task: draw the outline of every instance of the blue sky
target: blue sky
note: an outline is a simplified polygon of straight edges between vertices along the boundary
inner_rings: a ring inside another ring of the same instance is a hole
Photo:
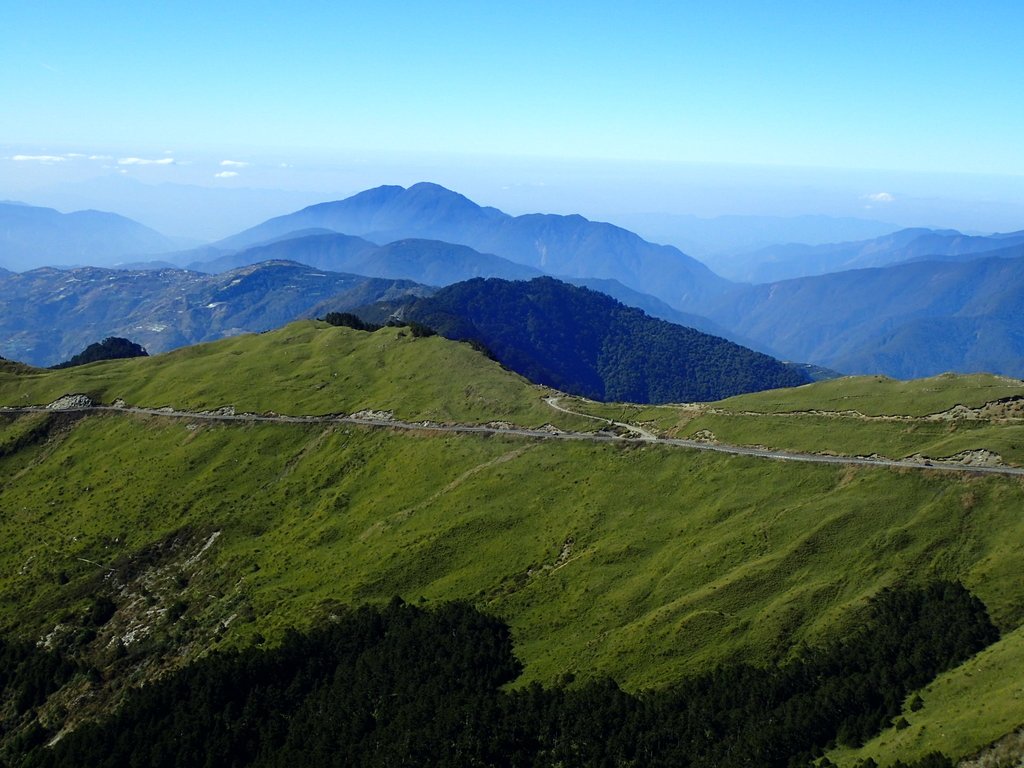
[[[828,168],[842,175],[869,170],[1024,179],[1024,2],[6,3],[0,29],[0,180],[51,182],[70,173],[67,160],[110,157],[105,171],[219,183],[302,186],[282,171],[266,176],[266,169],[302,165],[307,186],[318,157],[357,164],[416,157],[409,167],[536,164],[544,159],[606,168],[625,161],[656,175],[659,163]],[[29,159],[86,154],[31,170]],[[863,194],[897,193],[867,182]]]

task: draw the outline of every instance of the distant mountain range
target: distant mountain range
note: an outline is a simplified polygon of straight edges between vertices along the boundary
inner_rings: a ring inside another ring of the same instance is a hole
[[[535,382],[598,400],[654,403],[714,400],[740,393],[809,383],[807,375],[770,357],[725,340],[650,317],[603,294],[545,277],[526,282],[494,279],[476,279],[449,286],[428,297],[384,303],[357,311],[364,319],[381,322],[391,317],[421,322],[450,339],[479,341],[491,352],[499,362]]]
[[[324,198],[313,193],[300,191],[229,186],[208,186],[162,182],[157,184],[145,183],[129,176],[117,174],[55,185],[36,190],[31,199],[33,203],[68,210],[88,208],[115,211],[170,235],[186,235],[193,242],[175,247],[183,248],[228,236],[284,211],[294,210]]]
[[[0,266],[16,271],[35,267],[41,264],[60,265],[86,264],[108,266],[129,257],[166,252],[180,247],[180,243],[134,221],[116,214],[90,210],[64,214],[52,209],[6,202],[0,204]]]
[[[378,187],[343,200],[311,206],[289,215],[278,217],[215,244],[219,249],[239,250],[299,231],[314,229],[328,229],[383,244],[405,239],[429,239],[464,245],[483,253],[493,254],[554,276],[615,279],[632,289],[655,296],[677,308],[684,308],[689,302],[721,293],[730,284],[700,263],[673,247],[651,244],[633,233],[610,224],[592,222],[582,217],[536,214],[513,217],[494,208],[481,207],[461,195],[434,184],[420,183],[406,189],[399,186]]]
[[[320,303],[329,300],[331,307],[343,310],[412,293],[421,294],[429,290],[410,281],[380,279],[326,272],[292,262],[274,261],[212,276],[184,270],[125,271],[87,267],[63,271],[49,268],[0,275],[0,356],[38,366],[58,364],[89,344],[113,335],[128,338],[154,353],[240,333],[268,330],[313,312]]]
[[[363,238],[335,233],[320,228],[296,232],[254,247],[233,251],[210,247],[188,253],[214,259],[189,262],[188,268],[200,272],[216,273],[272,259],[291,260],[321,269],[376,277],[412,280],[426,285],[443,286],[477,277],[493,277],[526,281],[544,274],[540,270],[489,254],[482,254],[468,247],[430,240],[410,239],[378,246]],[[587,278],[566,278],[566,282],[600,291],[626,304],[643,310],[652,316],[744,343],[742,339],[734,338],[728,330],[705,317],[680,311],[653,296],[632,289],[613,279]],[[159,262],[151,266],[165,268],[166,264]]]
[[[210,262],[193,262],[189,268],[205,272],[219,272],[263,261],[284,259],[299,262],[319,269],[396,279],[410,279],[421,283],[440,286],[479,276],[493,276],[511,279],[528,279],[541,275],[540,271],[493,255],[480,253],[468,247],[434,240],[406,239],[379,246],[360,237],[333,233],[317,232],[279,240],[222,256]]]
[[[1024,371],[1024,259],[983,258],[965,262],[919,261],[882,268],[864,269],[739,288],[703,309],[712,319],[786,357],[812,361],[846,373],[881,373],[900,378],[928,376],[951,370],[964,372],[984,371],[1022,377]]]
[[[817,245],[793,244],[775,245],[720,261],[735,278],[744,282],[761,283],[870,267],[880,267],[908,261],[941,259],[968,260],[999,251],[1006,255],[1024,254],[1024,231],[986,236],[968,236],[954,230],[918,229],[902,230],[868,240]],[[1009,253],[1015,247],[1017,252]]]
[[[617,280],[592,278],[563,278],[564,282],[605,294],[628,306],[642,310],[652,317],[660,319],[727,339],[745,346],[757,345],[740,337],[721,325],[704,316],[677,310],[654,296],[636,291],[624,285]]]
[[[172,264],[215,274],[268,261],[302,263],[318,271],[413,283],[406,288],[428,294],[426,285],[443,286],[479,277],[525,280],[546,275],[600,291],[660,319],[725,338],[776,357],[804,361],[848,373],[879,373],[899,377],[980,370],[1024,376],[1017,291],[1024,282],[1024,231],[982,236],[949,230],[905,229],[851,242],[777,245],[732,257],[730,272],[756,282],[752,286],[731,283],[673,247],[653,244],[624,229],[574,216],[532,214],[515,217],[477,204],[436,184],[422,183],[410,187],[384,186],[277,217],[217,243],[185,251],[178,243],[123,217],[91,211],[70,214],[11,203],[0,204],[0,281],[32,295],[38,277],[19,280],[9,272],[33,263],[106,265],[128,262],[131,273],[179,274]],[[155,350],[238,331],[269,327],[269,317],[290,320],[335,295],[312,288],[302,301],[280,303],[284,288],[269,282],[265,319],[253,324],[234,317],[199,321],[190,302],[182,323],[166,312],[158,322],[138,319],[152,311],[112,297],[106,320],[51,348],[18,326],[20,319],[0,318],[9,334],[0,348],[16,358],[54,362],[109,334],[125,335]],[[139,339],[126,319],[131,314],[137,327],[188,328],[174,341],[160,342],[162,333]],[[838,233],[855,233],[885,226],[880,222],[837,220]],[[22,299],[4,298],[6,314],[35,311]],[[763,228],[778,235],[795,223],[768,218]],[[100,316],[100,293],[87,298],[88,316]],[[709,230],[726,237],[729,222],[716,220]],[[807,231],[830,222],[810,221],[798,224]],[[154,278],[132,278],[140,286]]]
[[[745,254],[779,243],[802,243],[812,245],[876,238],[900,229],[897,225],[876,220],[818,215],[806,215],[789,217],[744,215],[728,215],[706,218],[690,215],[650,213],[616,215],[615,222],[654,242],[672,244],[707,264],[716,272],[730,279],[746,279],[732,274],[730,256]]]

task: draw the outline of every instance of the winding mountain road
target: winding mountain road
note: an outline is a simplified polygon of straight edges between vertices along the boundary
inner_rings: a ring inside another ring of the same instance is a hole
[[[429,421],[413,422],[387,418],[335,415],[309,416],[292,416],[276,414],[233,413],[222,410],[199,412],[162,408],[92,405],[56,409],[44,406],[0,407],[0,413],[114,413],[224,422],[306,424],[316,423],[353,425],[374,428],[467,434],[507,435],[548,440],[569,440],[611,443],[640,443],[783,461],[837,465],[893,468],[950,472],[979,475],[996,475],[1024,477],[1024,468],[1004,466],[973,466],[953,463],[887,459],[876,457],[846,456],[794,452],[672,438],[661,438],[640,427],[570,410],[561,405],[559,397],[547,397],[543,401],[554,409],[567,414],[599,421],[609,427],[617,427],[629,432],[630,436],[601,431],[595,432],[569,432],[554,428],[538,429],[510,426],[443,424]]]

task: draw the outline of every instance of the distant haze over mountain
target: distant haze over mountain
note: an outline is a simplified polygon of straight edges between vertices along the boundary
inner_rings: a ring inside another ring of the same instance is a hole
[[[969,236],[955,230],[918,229],[902,230],[869,240],[853,242],[835,242],[821,245],[791,244],[775,245],[748,253],[720,259],[717,263],[725,273],[742,282],[761,283],[868,267],[886,266],[900,262],[936,258],[966,260],[1024,245],[1024,231],[986,236]]]
[[[298,262],[321,269],[385,278],[408,279],[431,285],[444,285],[480,276],[492,276],[513,279],[529,279],[543,274],[538,270],[489,254],[482,254],[466,246],[425,239],[406,239],[380,246],[359,237],[329,232],[285,238],[226,255],[209,262],[194,262],[188,267],[206,272],[219,272],[269,260],[284,259]]]
[[[1024,378],[1024,258],[985,258],[964,262],[918,261],[881,268],[865,269],[736,288],[732,293],[700,309],[715,321],[789,358],[810,361],[847,373],[881,373],[900,378],[923,377],[947,371],[984,371]]]
[[[90,208],[115,211],[168,234],[190,239],[195,244],[222,238],[285,211],[292,210],[325,198],[322,193],[245,187],[210,186],[196,183],[168,183],[148,184],[130,177],[114,175],[75,182],[66,182],[32,194],[32,199],[40,198],[46,205],[63,210]]]
[[[784,216],[725,215],[707,218],[690,215],[648,213],[620,214],[614,219],[615,223],[630,229],[651,242],[671,244],[706,263],[715,271],[730,279],[735,279],[728,269],[729,261],[720,262],[720,257],[744,253],[779,243],[801,243],[813,245],[874,238],[901,228],[894,224],[868,219],[819,215]]]
[[[165,252],[179,247],[178,242],[123,216],[94,210],[86,210],[63,214],[56,210],[8,202],[0,204],[0,266],[13,270],[29,269],[43,264],[58,265],[90,264],[95,265],[112,265],[128,257]]]

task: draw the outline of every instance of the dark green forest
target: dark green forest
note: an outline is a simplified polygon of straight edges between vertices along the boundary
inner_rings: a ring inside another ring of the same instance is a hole
[[[651,403],[707,401],[753,391],[804,384],[809,381],[805,374],[786,366],[773,358],[712,335],[654,318],[598,292],[542,277],[524,283],[495,279],[475,279],[445,287],[431,297],[415,299],[403,306],[403,316],[427,325],[449,339],[478,341],[502,364],[534,382],[597,400]],[[381,322],[398,306],[385,304],[359,310],[362,319]]]
[[[69,368],[103,360],[108,360],[148,356],[148,352],[140,345],[127,339],[118,337],[107,337],[103,341],[90,344],[81,352],[64,362],[51,367],[56,369]]]
[[[356,314],[345,312],[328,312],[322,320],[333,326],[346,327],[361,331],[372,332],[379,330],[385,326],[374,323],[364,321]],[[422,338],[437,335],[433,329],[415,321],[401,322],[389,320],[387,325],[393,327],[407,327],[414,337]]]
[[[486,766],[777,766],[781,768],[822,765],[821,750],[833,744],[859,744],[891,723],[908,694],[999,638],[983,604],[957,583],[937,583],[925,587],[887,590],[871,601],[857,630],[820,647],[808,647],[768,669],[744,665],[720,667],[666,688],[631,694],[607,679],[507,688],[520,672],[508,626],[466,604],[450,603],[429,610],[394,600],[387,606],[339,610],[326,624],[306,633],[290,632],[279,646],[215,653],[129,695],[119,712],[105,721],[84,725],[46,748],[53,734],[26,722],[49,693],[72,676],[99,675],[30,645],[0,645],[3,727],[8,737],[5,764],[27,768],[87,766]],[[915,764],[919,768],[952,766],[944,756],[933,755]]]

